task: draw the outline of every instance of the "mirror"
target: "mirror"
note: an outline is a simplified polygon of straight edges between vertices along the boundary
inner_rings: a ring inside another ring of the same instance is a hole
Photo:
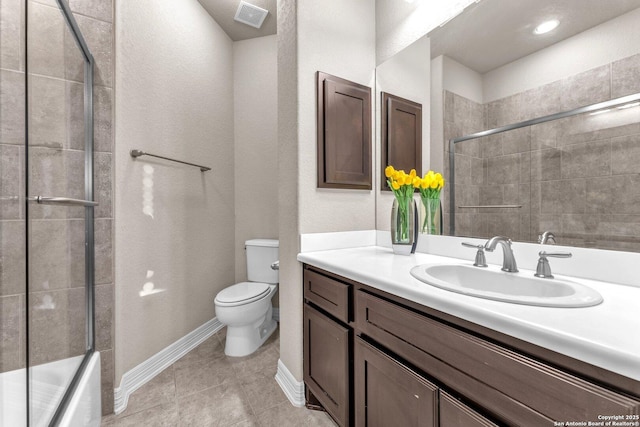
[[[380,191],[383,186],[384,173],[379,172],[387,165],[381,166],[385,156],[381,156],[382,148],[381,134],[383,93],[391,94],[422,106],[421,116],[422,124],[421,128],[422,142],[422,160],[414,162],[421,166],[422,171],[427,171],[429,165],[428,148],[430,113],[430,82],[428,77],[430,72],[430,45],[428,37],[423,37],[389,59],[376,68],[375,100],[376,122],[376,161],[378,177],[375,183],[377,191],[376,202],[376,229],[381,230],[390,230],[390,212],[394,197],[392,191]]]
[[[376,73],[376,92],[388,91],[389,69],[394,69],[395,81],[407,81],[400,57],[414,50],[416,43],[429,53],[429,67],[419,64],[424,80],[429,80],[430,108],[424,113],[431,118],[423,133],[423,170],[443,171],[449,184],[449,140],[484,131],[566,111],[640,92],[640,0],[558,0],[482,0],[379,66]],[[602,109],[469,140],[455,144],[455,200],[451,204],[448,188],[442,193],[446,235],[450,229],[450,206],[454,205],[455,235],[486,238],[500,233],[520,241],[535,242],[542,231],[554,232],[558,244],[640,252],[640,103],[630,102],[610,109]],[[378,229],[388,229],[390,199],[378,192]],[[551,19],[559,20],[557,28],[545,34],[534,35],[536,25]],[[402,96],[411,99],[425,90],[422,84]]]

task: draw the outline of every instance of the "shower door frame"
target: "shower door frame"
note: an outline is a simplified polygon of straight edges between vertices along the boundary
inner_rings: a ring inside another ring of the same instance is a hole
[[[49,426],[55,426],[59,424],[95,350],[95,295],[94,291],[95,277],[95,246],[94,223],[94,205],[85,205],[85,294],[86,320],[85,331],[86,339],[85,353],[82,360],[52,417]],[[84,106],[83,110],[84,122],[84,163],[85,169],[84,178],[85,200],[94,201],[94,163],[93,158],[94,150],[93,93],[94,59],[66,0],[55,0],[73,37],[84,59]],[[29,94],[28,43],[28,19],[25,19],[25,84],[26,88],[25,107],[25,196],[26,240],[26,297],[28,308],[29,292],[29,238],[30,234],[29,211],[29,119]],[[27,397],[27,425],[29,425],[31,408],[29,400],[31,390],[30,375],[29,334],[27,325]],[[25,2],[25,16],[28,16],[28,2]],[[26,310],[27,324],[29,314]]]

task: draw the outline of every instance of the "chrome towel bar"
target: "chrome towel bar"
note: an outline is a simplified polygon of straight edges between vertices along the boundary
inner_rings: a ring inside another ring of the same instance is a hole
[[[211,170],[211,168],[204,166],[188,162],[183,161],[162,156],[149,153],[135,149],[131,149],[130,152],[131,157],[136,158],[142,156],[149,156],[158,158],[187,165],[197,167],[203,172]]]
[[[32,196],[27,198],[28,201],[33,201],[39,204],[63,205],[70,206],[82,206],[89,207],[98,205],[98,202],[86,200],[61,197]]]
[[[462,209],[476,208],[483,209],[507,208],[512,209],[517,209],[522,208],[522,205],[463,205],[461,206],[457,206],[457,208]]]

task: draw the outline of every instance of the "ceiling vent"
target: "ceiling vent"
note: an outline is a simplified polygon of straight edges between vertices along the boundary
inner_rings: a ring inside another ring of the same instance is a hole
[[[260,28],[269,12],[264,9],[241,0],[234,19],[239,22],[249,25],[256,28]]]

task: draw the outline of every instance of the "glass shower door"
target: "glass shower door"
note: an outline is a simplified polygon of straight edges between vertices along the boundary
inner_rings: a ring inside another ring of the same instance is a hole
[[[85,358],[93,349],[93,177],[92,74],[90,53],[84,51],[82,38],[64,0],[48,3],[27,0],[27,142],[25,146],[26,163],[27,275],[27,293],[29,393],[29,426],[46,426],[64,410],[66,398],[82,370]]]
[[[26,427],[27,404],[26,399],[27,380],[26,365],[26,309],[25,239],[24,184],[25,104],[25,57],[23,40],[24,6],[17,0],[0,0],[0,186],[0,426]]]

